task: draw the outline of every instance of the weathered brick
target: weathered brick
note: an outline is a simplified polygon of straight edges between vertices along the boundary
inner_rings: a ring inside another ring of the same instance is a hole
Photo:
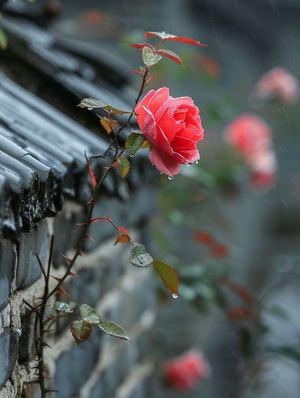
[[[38,226],[29,233],[21,234],[19,243],[17,246],[17,273],[16,284],[18,288],[24,288],[29,286],[37,280],[41,275],[41,271],[38,260],[37,255],[44,266],[45,264],[48,245],[48,241],[47,236],[48,234],[46,221],[41,221]]]
[[[0,375],[0,388],[2,388],[7,380],[10,376],[14,368],[18,353],[17,336],[8,328],[4,328],[0,335],[0,356],[1,360]]]
[[[0,242],[0,312],[8,303],[8,301],[11,290],[11,285],[14,275],[15,262],[12,247],[12,243],[5,239],[1,239]]]
[[[69,398],[73,396],[85,382],[88,378],[98,358],[100,346],[99,341],[102,335],[100,329],[94,328],[92,336],[88,341],[79,346],[73,346],[71,350],[63,353],[57,360],[54,384],[56,391],[57,389],[56,398]]]

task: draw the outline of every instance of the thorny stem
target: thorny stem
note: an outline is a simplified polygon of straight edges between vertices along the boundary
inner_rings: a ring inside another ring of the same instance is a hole
[[[64,274],[53,289],[49,291],[49,283],[51,262],[52,260],[51,256],[53,249],[53,236],[51,241],[50,254],[46,273],[38,257],[38,259],[45,281],[44,293],[43,295],[41,304],[34,308],[29,305],[31,311],[36,313],[35,329],[36,333],[35,343],[38,360],[37,370],[38,368],[38,382],[40,386],[41,394],[41,398],[46,398],[47,390],[45,384],[45,364],[44,351],[45,343],[44,338],[46,333],[44,320],[47,303],[52,296],[59,291],[59,289],[70,274],[72,268],[77,259],[81,255],[84,243],[91,223],[95,205],[95,202],[101,188],[106,178],[111,171],[112,170],[114,161],[126,150],[123,147],[118,153],[118,144],[117,137],[122,130],[128,126],[134,114],[134,110],[144,90],[147,83],[146,78],[149,72],[149,68],[146,67],[142,76],[142,84],[134,105],[133,111],[130,115],[125,123],[119,127],[115,134],[116,153],[115,154],[114,160],[107,168],[95,188],[91,199],[88,203],[89,207],[86,222],[82,224],[82,235],[79,241],[75,252],[73,256],[70,260],[67,268]],[[111,221],[110,221],[114,227],[119,228]]]
[[[42,299],[42,305],[39,312],[37,312],[36,322],[35,326],[35,330],[39,329],[39,334],[36,338],[36,347],[38,359],[38,381],[40,386],[41,394],[41,398],[45,398],[47,392],[45,386],[45,374],[46,370],[45,368],[44,351],[45,343],[44,339],[45,333],[44,321],[46,308],[49,296],[49,286],[50,270],[52,261],[53,245],[53,237],[52,235],[50,246],[48,264],[46,272],[44,271],[43,266],[38,256],[37,257],[38,261],[43,273],[45,281],[45,285],[44,292]]]
[[[89,209],[87,217],[87,222],[83,226],[82,237],[79,242],[76,249],[75,253],[68,266],[64,275],[53,289],[48,293],[48,299],[57,292],[64,282],[68,276],[74,264],[79,256],[80,256],[89,227],[90,226],[95,204],[95,201],[98,195],[100,189],[107,176],[112,168],[112,163],[106,170],[94,190],[93,196],[89,203]],[[142,79],[142,84],[139,92],[135,102],[133,112],[129,116],[126,122],[122,126],[121,125],[115,134],[116,138],[122,130],[127,126],[128,126],[133,116],[135,108],[139,100],[143,93],[144,89],[146,85],[146,78],[149,72],[149,68],[146,67],[143,74]],[[118,155],[117,153],[115,157],[116,158],[124,152],[125,148],[123,148]]]

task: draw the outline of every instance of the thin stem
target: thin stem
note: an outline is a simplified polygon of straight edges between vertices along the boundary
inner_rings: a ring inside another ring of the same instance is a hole
[[[147,83],[146,82],[146,78],[150,70],[149,71],[149,67],[146,67],[144,71],[144,73],[142,77],[142,84],[140,90],[136,99],[135,98],[134,110],[135,108],[139,101],[141,96],[142,96],[144,90]],[[130,122],[134,114],[134,111],[129,115],[129,116],[126,122],[121,126],[120,127],[116,133],[117,134],[119,134]]]
[[[83,224],[82,238],[80,240],[77,246],[75,253],[68,266],[64,275],[53,289],[48,293],[48,299],[53,295],[54,295],[64,282],[68,276],[73,266],[77,259],[81,254],[86,235],[87,235],[89,227],[90,226],[93,213],[95,204],[95,200],[102,185],[107,176],[113,167],[110,165],[106,170],[94,190],[93,194],[92,199],[89,204],[89,208],[87,218],[87,222]]]
[[[37,257],[45,282],[44,291],[41,304],[34,308],[28,303],[26,303],[31,310],[30,312],[36,312],[35,327],[36,334],[35,339],[35,344],[38,360],[37,371],[38,369],[38,382],[40,386],[41,394],[41,398],[46,398],[47,390],[45,384],[45,362],[44,351],[45,343],[44,338],[47,331],[45,328],[45,314],[48,301],[59,289],[70,274],[72,268],[78,257],[81,255],[83,246],[88,233],[89,228],[92,222],[92,218],[94,210],[96,199],[103,184],[108,175],[112,170],[114,161],[125,151],[125,148],[119,149],[118,138],[119,133],[127,126],[128,126],[134,114],[135,108],[142,94],[147,83],[146,78],[149,72],[149,68],[146,67],[142,76],[142,84],[140,90],[136,99],[133,111],[129,116],[127,120],[115,133],[114,143],[116,147],[115,155],[114,159],[104,173],[94,189],[92,197],[88,203],[89,209],[88,207],[87,221],[82,224],[82,235],[79,241],[75,252],[72,258],[69,262],[68,266],[63,276],[52,290],[49,291],[50,268],[51,268],[53,248],[53,235],[51,239],[50,252],[47,269],[46,272],[38,256]],[[112,149],[112,143],[105,153],[105,157],[108,151]],[[110,220],[109,220],[115,228],[120,229]]]
[[[87,222],[83,226],[82,237],[79,242],[76,249],[75,253],[68,266],[64,275],[57,284],[50,292],[48,295],[48,299],[57,292],[68,276],[73,266],[77,259],[81,254],[86,235],[87,235],[89,227],[90,226],[95,204],[95,201],[98,195],[100,189],[104,181],[108,175],[112,168],[112,163],[107,169],[103,175],[95,188],[91,201],[89,203],[89,209],[87,217]],[[133,111],[129,116],[127,120],[118,130],[115,134],[115,137],[129,124],[134,114],[134,110],[143,92],[146,85],[146,78],[149,72],[149,68],[146,67],[143,74],[142,79],[143,79],[141,87],[137,97],[135,100],[135,103]],[[116,153],[115,159],[121,155],[125,149],[124,147],[118,154]]]

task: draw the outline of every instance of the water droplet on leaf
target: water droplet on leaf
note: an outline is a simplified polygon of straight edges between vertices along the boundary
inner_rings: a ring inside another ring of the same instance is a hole
[[[172,294],[172,297],[175,299],[179,297],[179,295],[177,294]]]

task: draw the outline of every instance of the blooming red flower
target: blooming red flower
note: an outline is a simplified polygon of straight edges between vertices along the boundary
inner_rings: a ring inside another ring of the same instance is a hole
[[[168,385],[178,390],[186,390],[190,389],[207,377],[209,373],[209,366],[206,361],[203,355],[198,351],[191,350],[181,356],[167,362],[164,367],[164,378]]]
[[[200,112],[190,97],[184,97],[174,98],[170,96],[168,88],[164,87],[157,90],[151,90],[137,105],[135,109],[136,117],[140,128],[146,139],[150,144],[149,158],[151,163],[155,165],[160,172],[172,176],[179,173],[181,164],[193,163],[200,158],[197,147],[197,143],[204,138],[204,132],[201,125]]]
[[[292,104],[296,102],[299,97],[299,93],[300,89],[298,80],[289,72],[285,68],[281,67],[276,67],[262,75],[262,76],[257,83],[254,90],[257,95],[262,98],[267,98],[275,95],[284,103],[288,104]]]
[[[251,172],[250,181],[252,187],[257,188],[268,188],[273,184],[276,178],[277,170],[277,160],[272,145],[272,133],[270,128],[266,122],[257,116],[249,114],[245,114],[240,116],[227,126],[224,133],[225,141],[242,154]]]

